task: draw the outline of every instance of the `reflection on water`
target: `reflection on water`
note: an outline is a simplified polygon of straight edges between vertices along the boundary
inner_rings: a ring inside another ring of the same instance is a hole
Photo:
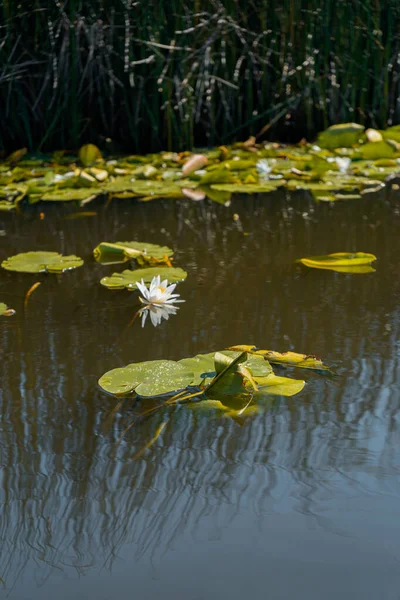
[[[6,597],[16,599],[71,598],[159,598],[194,600],[226,597],[279,598],[397,598],[400,527],[400,425],[399,298],[398,259],[400,247],[397,196],[316,207],[302,195],[239,199],[228,209],[211,204],[158,202],[142,205],[126,200],[98,206],[98,217],[71,221],[62,218],[77,207],[44,206],[45,219],[40,221],[38,208],[21,215],[1,215],[0,226],[8,234],[0,239],[1,257],[32,249],[56,250],[85,257],[85,267],[57,278],[1,272],[0,299],[16,309],[16,316],[0,321],[2,378],[0,436],[1,468],[0,472],[1,530],[0,576]],[[240,425],[231,419],[209,418],[206,413],[182,407],[162,411],[130,428],[136,409],[129,400],[121,405],[98,390],[95,382],[106,370],[138,360],[181,357],[219,349],[235,343],[254,343],[262,347],[316,353],[336,368],[337,376],[329,379],[301,371],[308,385],[296,398],[274,399],[267,410]],[[106,291],[97,281],[119,268],[102,266],[91,260],[91,251],[101,240],[134,239],[167,244],[177,249],[175,263],[189,271],[189,277],[178,289],[186,301],[172,320],[142,330],[139,319],[127,328],[139,305],[136,294]],[[298,257],[353,250],[377,254],[376,273],[357,276],[305,269],[293,263]],[[166,425],[155,445],[133,460],[164,421]],[[39,278],[41,282],[24,311],[24,295]]]

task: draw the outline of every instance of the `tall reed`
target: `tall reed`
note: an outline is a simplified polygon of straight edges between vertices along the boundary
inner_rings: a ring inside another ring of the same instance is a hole
[[[135,152],[226,143],[265,130],[264,136],[292,139],[310,135],[332,123],[351,120],[379,127],[400,121],[400,3],[396,0],[203,0],[26,0],[19,2],[3,0],[0,5],[0,147],[7,151],[26,145],[32,150],[45,151],[54,148],[74,148],[88,140],[113,149]]]

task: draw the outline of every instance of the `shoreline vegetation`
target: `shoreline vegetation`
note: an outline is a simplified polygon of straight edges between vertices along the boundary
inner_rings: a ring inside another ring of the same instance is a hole
[[[202,201],[206,198],[228,207],[233,194],[265,194],[279,190],[309,192],[316,202],[330,202],[355,200],[380,191],[387,185],[393,190],[399,190],[400,168],[400,126],[379,130],[364,127],[353,122],[332,126],[318,135],[314,143],[301,142],[295,146],[268,142],[257,143],[254,136],[244,142],[195,151],[174,152],[168,151],[144,155],[105,155],[94,144],[86,144],[74,155],[64,151],[57,151],[51,154],[28,154],[26,148],[16,151],[0,163],[0,211],[8,211],[39,202],[78,201],[82,207],[99,197],[116,198],[136,198],[143,202],[160,198],[178,200]]]
[[[0,147],[4,157],[25,145],[30,152],[50,152],[58,148],[75,149],[90,141],[109,154],[191,150],[195,147],[215,147],[256,136],[258,142],[278,139],[283,142],[310,139],[333,123],[354,122],[370,127],[382,129],[400,122],[400,3],[395,0],[298,0],[156,0],[65,0],[60,2],[45,0],[2,1],[0,11]]]

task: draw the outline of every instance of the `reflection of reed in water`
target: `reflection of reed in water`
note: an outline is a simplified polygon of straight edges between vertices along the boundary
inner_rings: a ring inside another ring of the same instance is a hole
[[[399,367],[396,344],[399,337],[398,285],[393,276],[396,239],[390,235],[397,226],[394,216],[379,214],[387,234],[372,231],[362,219],[330,234],[331,215],[321,209],[317,242],[310,230],[310,223],[295,211],[285,219],[271,201],[245,204],[252,215],[243,218],[244,237],[230,222],[224,227],[220,206],[180,205],[173,216],[160,205],[154,207],[154,226],[139,206],[135,214],[135,236],[147,224],[150,241],[157,241],[159,218],[182,252],[177,254],[176,263],[188,268],[191,274],[180,290],[187,302],[171,324],[144,332],[139,327],[114,344],[132,315],[131,296],[111,293],[96,284],[104,271],[99,265],[83,269],[81,277],[47,278],[31,300],[25,317],[19,303],[32,282],[18,275],[13,278],[17,315],[1,329],[2,377],[0,436],[2,501],[0,575],[10,589],[33,560],[37,565],[41,584],[58,570],[111,568],[123,546],[129,544],[136,559],[152,557],[155,561],[182,539],[221,538],[239,515],[254,515],[261,530],[270,514],[300,510],[322,527],[335,529],[335,508],[352,495],[400,493],[388,476],[398,473],[398,428]],[[174,410],[158,442],[137,461],[131,460],[153,435],[165,416],[162,412],[129,430],[119,446],[116,442],[133,417],[132,409],[122,406],[106,433],[104,424],[116,401],[98,393],[94,385],[100,373],[133,360],[161,357],[177,358],[238,343],[255,342],[281,350],[292,343],[298,351],[314,351],[340,366],[341,378],[321,378],[305,373],[309,384],[299,397],[275,402],[267,414],[262,414],[240,427],[230,419],[214,420],[183,407]],[[320,252],[324,236],[337,251],[347,238],[352,246],[376,252],[380,263],[372,278],[357,280],[324,273],[311,275],[291,266],[295,257]],[[106,238],[107,225],[115,239],[129,239],[125,223],[112,207],[96,220],[65,222],[64,246],[89,260],[87,246]],[[26,225],[19,223],[10,232],[10,245],[24,234]],[[47,243],[53,242],[59,231],[51,229]],[[32,236],[41,236],[34,222]]]

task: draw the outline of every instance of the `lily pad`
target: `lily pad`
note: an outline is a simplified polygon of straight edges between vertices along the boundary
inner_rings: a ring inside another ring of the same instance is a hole
[[[152,397],[160,395],[164,395],[184,388],[191,384],[194,378],[194,373],[182,365],[174,361],[164,360],[155,360],[146,362],[130,364],[123,368],[114,369],[106,373],[99,379],[98,383],[101,388],[108,393],[118,396],[132,395],[135,391],[138,395],[145,397]]]
[[[120,242],[118,241],[113,243],[109,242],[101,242],[93,251],[96,261],[110,264],[110,262],[125,262],[130,259],[135,258],[141,264],[153,264],[168,263],[173,254],[173,250],[166,246],[161,246],[154,244],[139,242]]]
[[[0,316],[11,316],[15,314],[15,310],[13,309],[8,308],[8,306],[4,303],[0,302]]]
[[[342,124],[334,125],[319,134],[317,140],[317,144],[322,148],[332,149],[344,147],[350,147],[358,143],[365,129],[362,125],[354,123],[344,123]]]
[[[307,266],[313,268],[331,269],[335,270],[339,268],[341,272],[354,272],[353,269],[368,265],[377,259],[375,255],[361,252],[351,253],[340,252],[327,255],[310,257],[300,259],[297,261]],[[370,269],[362,272],[371,272]],[[348,271],[349,268],[353,270]]]
[[[258,355],[263,357],[273,364],[288,366],[292,366],[316,370],[329,370],[329,368],[324,365],[322,361],[313,355],[302,354],[290,351],[281,353],[275,351],[258,349],[257,347],[249,345],[239,345],[230,347],[230,350],[241,352],[245,351],[246,352],[253,355]]]
[[[191,370],[194,374],[194,378],[192,384],[198,386],[202,384],[207,382],[207,380],[214,378],[216,374],[214,362],[214,358],[215,352],[207,354],[200,354],[193,357],[185,358],[180,360],[179,363]]]
[[[73,188],[57,189],[46,193],[41,196],[41,200],[46,201],[63,201],[86,200],[93,197],[93,198],[102,193],[102,190],[92,187],[90,188]]]
[[[97,161],[102,159],[102,154],[98,147],[93,144],[86,144],[81,147],[79,151],[79,158],[81,162],[85,167],[89,166]]]
[[[173,283],[182,281],[187,278],[187,274],[183,269],[176,267],[153,267],[149,268],[133,270],[125,270],[121,273],[115,273],[110,277],[103,277],[100,282],[101,284],[109,289],[124,289],[133,290],[137,289],[136,283],[142,280],[146,283],[150,283],[155,276],[160,275],[161,279],[167,279],[169,283]]]
[[[255,393],[255,401],[259,397],[269,394],[277,395],[289,397],[301,392],[305,385],[305,381],[275,375],[272,373],[265,377],[257,377],[256,382],[259,388]]]
[[[384,140],[377,142],[369,142],[363,145],[359,149],[359,155],[364,159],[372,160],[383,159],[389,159],[393,157],[396,152],[395,143],[391,143],[390,140]]]
[[[268,193],[275,190],[282,185],[282,181],[280,180],[275,183],[270,181],[268,184],[215,184],[211,185],[211,188],[216,191],[233,193],[240,194]]]
[[[61,273],[82,266],[84,261],[81,258],[74,255],[64,256],[56,252],[36,251],[24,253],[15,255],[2,262],[1,265],[4,269],[11,271],[30,273],[38,273],[42,272],[55,273]]]

